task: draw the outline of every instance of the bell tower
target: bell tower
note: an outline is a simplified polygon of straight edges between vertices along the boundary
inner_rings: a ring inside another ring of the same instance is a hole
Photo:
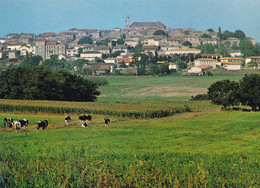
[[[125,22],[126,24],[126,29],[129,29],[129,21],[130,19],[128,15],[127,18]]]

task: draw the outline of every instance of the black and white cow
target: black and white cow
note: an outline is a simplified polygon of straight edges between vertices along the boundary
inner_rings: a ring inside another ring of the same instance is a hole
[[[39,121],[37,125],[38,125],[37,129],[39,130],[41,127],[44,131],[45,128],[47,128],[48,124],[48,121],[46,120],[42,120],[44,121]]]
[[[13,121],[15,122],[11,122],[12,126],[15,130],[20,130],[21,128],[22,127],[20,122],[18,121]]]
[[[69,121],[71,120],[70,116],[66,116],[65,119],[65,124],[68,125],[69,125]]]
[[[110,119],[106,119],[108,118],[104,119],[105,123],[105,127],[108,127],[110,122]]]
[[[79,119],[83,121],[87,121],[85,120],[91,121],[92,120],[92,116],[90,115],[83,115],[79,116]]]
[[[9,127],[12,127],[12,124],[10,124],[14,121],[13,120],[12,118],[4,118],[4,129],[9,123]]]
[[[21,122],[21,127],[26,126],[28,126],[29,122],[27,119],[22,119],[24,120],[19,120],[20,124]]]
[[[89,125],[85,122],[80,126],[84,128],[89,127]]]

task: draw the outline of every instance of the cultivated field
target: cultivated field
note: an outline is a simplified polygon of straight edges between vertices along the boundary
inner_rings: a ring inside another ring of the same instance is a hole
[[[149,77],[147,78],[139,78],[139,84],[135,85],[135,78],[108,78],[109,86],[104,86],[100,88],[103,98],[99,98],[96,103],[85,103],[42,101],[0,100],[1,111],[0,118],[11,117],[17,120],[27,118],[30,122],[28,127],[16,132],[10,128],[4,129],[0,127],[0,186],[13,187],[259,187],[260,171],[259,155],[260,135],[260,123],[259,112],[226,112],[220,111],[220,106],[214,105],[207,101],[186,101],[174,97],[153,96],[145,97],[140,95],[135,101],[133,96],[128,97],[122,93],[117,94],[115,90],[119,91],[123,90],[127,93],[136,91],[136,88],[143,89],[153,84],[166,86],[171,79],[176,84],[169,84],[169,87],[174,87],[182,82],[186,81],[185,86],[206,88],[218,78],[216,77]],[[123,116],[115,113],[107,114],[107,110],[111,112],[134,112],[144,114],[150,111],[158,112],[167,109],[183,109],[186,104],[193,112],[184,112],[169,114],[165,117],[156,118],[146,117]],[[92,109],[93,120],[88,128],[81,128],[77,115]],[[46,119],[50,122],[46,130],[36,130],[36,122]],[[219,76],[218,79],[227,79],[238,80],[243,76]],[[72,120],[68,126],[64,125],[64,115],[71,115]],[[103,120],[108,117],[112,120],[109,128],[105,128]],[[186,79],[197,80],[189,85]],[[122,87],[116,88],[120,83]],[[4,126],[2,120],[0,126]],[[66,110],[70,110],[68,114]]]

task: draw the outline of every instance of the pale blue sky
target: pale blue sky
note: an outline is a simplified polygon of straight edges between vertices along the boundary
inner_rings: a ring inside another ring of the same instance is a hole
[[[227,30],[234,32],[235,30],[239,29],[245,32],[247,36],[252,37],[260,42],[260,0],[0,0],[0,37],[4,37],[7,33],[34,33],[38,34],[44,32],[57,32],[66,31],[71,28],[75,27],[81,29],[89,28],[90,29],[112,29],[116,27],[124,28],[127,15],[130,15],[130,24],[135,21],[144,22],[160,21],[170,28],[185,28],[190,27],[199,30],[206,30],[211,28],[217,31],[220,25],[222,31]]]

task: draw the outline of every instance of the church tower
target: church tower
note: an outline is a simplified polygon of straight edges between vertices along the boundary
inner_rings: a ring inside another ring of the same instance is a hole
[[[126,29],[129,29],[129,21],[130,19],[128,15],[127,18],[125,22],[126,24]]]

